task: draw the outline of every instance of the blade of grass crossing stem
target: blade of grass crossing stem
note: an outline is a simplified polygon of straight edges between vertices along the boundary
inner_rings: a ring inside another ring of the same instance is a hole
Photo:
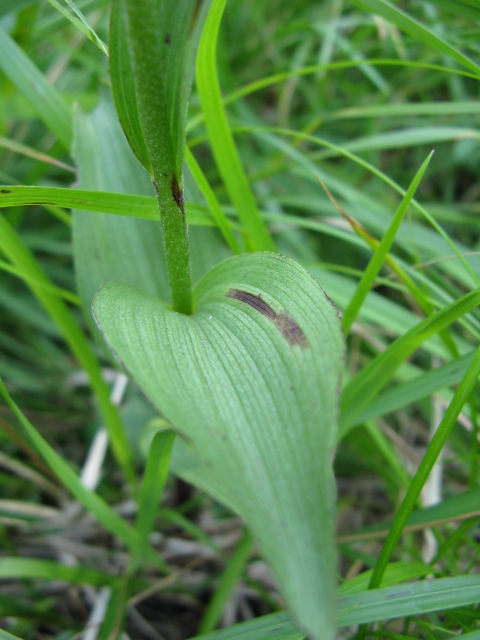
[[[214,630],[218,623],[225,607],[246,564],[253,546],[253,539],[246,528],[239,542],[221,577],[219,584],[214,594],[207,607],[199,627],[199,634],[209,633]]]
[[[375,14],[383,18],[414,38],[453,60],[465,68],[480,76],[480,67],[472,60],[438,36],[429,29],[395,6],[386,0],[353,0],[354,4]]]
[[[187,146],[185,150],[185,159],[188,167],[195,181],[210,209],[211,213],[217,224],[226,242],[234,254],[238,254],[241,252],[237,241],[232,231],[230,224],[204,174],[191,151]]]
[[[131,483],[135,485],[135,475],[130,447],[118,410],[110,403],[110,390],[108,386],[103,380],[99,363],[89,343],[73,315],[65,303],[54,294],[50,293],[42,287],[35,284],[36,281],[50,285],[50,281],[36,260],[4,217],[0,215],[0,249],[17,268],[28,278],[27,283],[36,297],[57,325],[74,356],[87,374],[96,397],[111,440],[113,452],[120,466]]]
[[[370,261],[350,302],[343,315],[343,323],[345,334],[347,335],[359,311],[379,272],[394,241],[397,232],[413,197],[433,154],[433,150],[422,165],[415,176],[406,194],[402,200],[394,216],[375,253]]]
[[[139,498],[139,505],[136,526],[142,539],[147,540],[149,535],[153,528],[156,516],[158,511],[161,495],[164,489],[168,474],[171,452],[176,435],[175,431],[169,430],[157,432],[154,436],[151,443]]]
[[[98,191],[52,187],[20,186],[0,185],[0,209],[10,207],[26,205],[55,205],[59,207],[88,211],[92,211],[148,220],[158,220],[158,205],[156,199],[152,196],[146,196]],[[203,226],[216,226],[214,220],[205,206],[190,202],[186,202],[185,207],[188,223],[192,225]]]
[[[196,84],[215,161],[231,199],[238,212],[239,217],[249,236],[246,241],[248,250],[276,250],[273,241],[261,216],[239,157],[223,105],[216,64],[216,51],[218,34],[220,23],[227,0],[214,0],[206,20],[198,51],[196,66]]]
[[[369,586],[369,588],[377,588],[380,584],[386,567],[393,553],[407,521],[414,508],[423,487],[439,455],[445,444],[452,429],[455,424],[477,381],[480,374],[480,346],[476,352],[469,367],[456,392],[436,432],[431,441],[394,520],[376,563]]]
[[[145,542],[134,528],[129,525],[99,496],[85,487],[71,468],[52,448],[23,414],[9,394],[1,378],[0,379],[0,393],[26,432],[32,444],[61,482],[98,521],[112,534],[123,541],[134,553],[144,549],[144,555],[154,562],[157,567],[165,569],[164,564],[152,548],[145,546]]]
[[[64,148],[69,151],[71,146],[73,132],[72,125],[72,116],[69,108],[61,96],[13,39],[0,27],[0,67],[3,72],[17,89],[34,107],[38,116],[58,139]]]
[[[468,313],[480,303],[480,289],[476,289],[457,300],[436,313],[423,320],[395,341],[383,352],[370,361],[345,388],[342,395],[340,425],[340,436],[343,437],[348,430],[357,424],[358,417],[362,414],[379,392],[392,378],[402,363],[429,338],[438,333]]]

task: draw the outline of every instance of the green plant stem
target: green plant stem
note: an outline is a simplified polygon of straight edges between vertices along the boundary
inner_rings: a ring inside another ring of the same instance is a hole
[[[442,420],[411,483],[406,495],[397,513],[376,563],[369,586],[370,589],[379,588],[384,572],[393,553],[407,521],[417,501],[421,491],[462,409],[469,397],[480,374],[480,347],[479,347]]]
[[[151,164],[152,175],[162,222],[163,234],[173,309],[179,313],[192,314],[192,294],[189,249],[181,178],[182,158],[177,155],[168,114],[169,108],[165,84],[167,80],[157,71],[163,68],[158,40],[159,34],[158,25],[162,18],[158,3],[153,0],[143,0],[140,9],[136,0],[127,0],[126,4],[136,96],[142,129]]]

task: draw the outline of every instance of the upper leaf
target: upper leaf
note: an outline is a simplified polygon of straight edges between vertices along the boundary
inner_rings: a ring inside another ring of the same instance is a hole
[[[110,36],[110,69],[114,98],[119,118],[131,147],[138,159],[152,175],[157,176],[167,173],[170,180],[173,174],[180,183],[184,151],[186,119],[197,47],[204,19],[211,0],[177,0],[173,2],[166,0],[113,0],[112,5]]]

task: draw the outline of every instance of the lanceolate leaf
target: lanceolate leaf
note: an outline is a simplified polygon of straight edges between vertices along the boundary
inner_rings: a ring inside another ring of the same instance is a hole
[[[191,441],[200,459],[218,480],[260,542],[264,555],[274,568],[287,602],[301,625],[315,638],[325,640],[333,638],[335,611],[334,485],[330,459],[336,442],[339,380],[343,354],[343,336],[337,311],[314,280],[296,263],[277,254],[260,253],[233,257],[217,266],[201,280],[194,290],[194,315],[186,316],[166,309],[159,301],[121,284],[109,283],[98,292],[93,307],[96,320],[115,353],[153,403],[179,432]]]

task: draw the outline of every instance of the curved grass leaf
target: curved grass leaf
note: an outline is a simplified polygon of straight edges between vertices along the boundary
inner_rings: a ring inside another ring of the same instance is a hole
[[[81,189],[72,189],[53,187],[21,186],[0,185],[0,208],[28,205],[50,205],[65,208],[78,209],[80,216],[82,211],[87,211],[111,214],[143,220],[158,221],[158,208],[156,200],[153,196],[147,196]],[[188,224],[196,226],[216,226],[216,223],[206,206],[186,201],[185,207]],[[91,224],[97,217],[90,217],[87,224]],[[132,191],[134,188],[134,181],[130,180]],[[120,180],[116,184],[117,188],[121,184]],[[78,149],[74,152],[79,155]]]
[[[437,611],[441,612],[451,609],[477,603],[480,586],[480,575],[470,575],[457,577],[429,580],[403,585],[399,585],[367,591],[339,599],[339,609],[346,613],[340,614],[337,625],[342,627],[410,616],[416,616]],[[265,640],[266,638],[276,640],[304,640],[305,635],[296,629],[286,612],[265,616],[202,636],[202,640]]]
[[[337,311],[316,283],[297,263],[276,254],[260,253],[237,256],[218,265],[199,282],[194,291],[194,315],[186,316],[168,310],[157,300],[121,284],[109,283],[98,292],[93,305],[94,316],[109,345],[149,398],[177,430],[191,441],[197,455],[236,505],[276,573],[286,599],[298,620],[315,638],[327,640],[333,636],[335,583],[335,551],[333,539],[334,486],[330,460],[336,441],[338,386],[343,354],[343,337]]]
[[[396,340],[383,352],[367,364],[345,388],[342,395],[341,432],[342,436],[357,423],[358,418],[380,391],[392,378],[400,365],[408,359],[412,353],[431,337],[444,329],[477,306],[480,302],[480,288],[464,296],[416,325],[401,337]]]
[[[31,558],[9,557],[2,557],[0,560],[0,579],[13,579],[17,580],[23,578],[32,579],[57,580],[79,584],[89,584],[95,586],[99,586],[111,584],[116,578],[100,571],[86,568],[82,566],[71,566],[63,565],[55,561]]]
[[[206,21],[199,48],[196,69],[196,84],[215,160],[231,199],[237,210],[241,223],[249,234],[246,246],[254,250],[275,250],[274,244],[262,219],[239,157],[226,115],[222,100],[216,65],[216,49],[219,26],[227,0],[214,0]]]
[[[0,68],[16,88],[35,108],[38,116],[69,152],[72,139],[72,117],[70,109],[56,89],[50,84],[40,70],[35,66],[31,60],[8,34],[0,27]]]
[[[374,588],[378,587],[380,583],[389,560],[393,553],[409,516],[413,510],[428,477],[445,444],[452,429],[458,417],[469,397],[480,375],[480,347],[476,352],[469,367],[456,392],[449,406],[428,447],[426,452],[401,504],[395,517],[386,540],[375,565],[369,587]]]
[[[480,74],[480,67],[472,60],[438,36],[432,31],[387,0],[351,0],[358,6],[382,17],[410,35],[423,43],[455,61],[462,66],[479,76]]]

